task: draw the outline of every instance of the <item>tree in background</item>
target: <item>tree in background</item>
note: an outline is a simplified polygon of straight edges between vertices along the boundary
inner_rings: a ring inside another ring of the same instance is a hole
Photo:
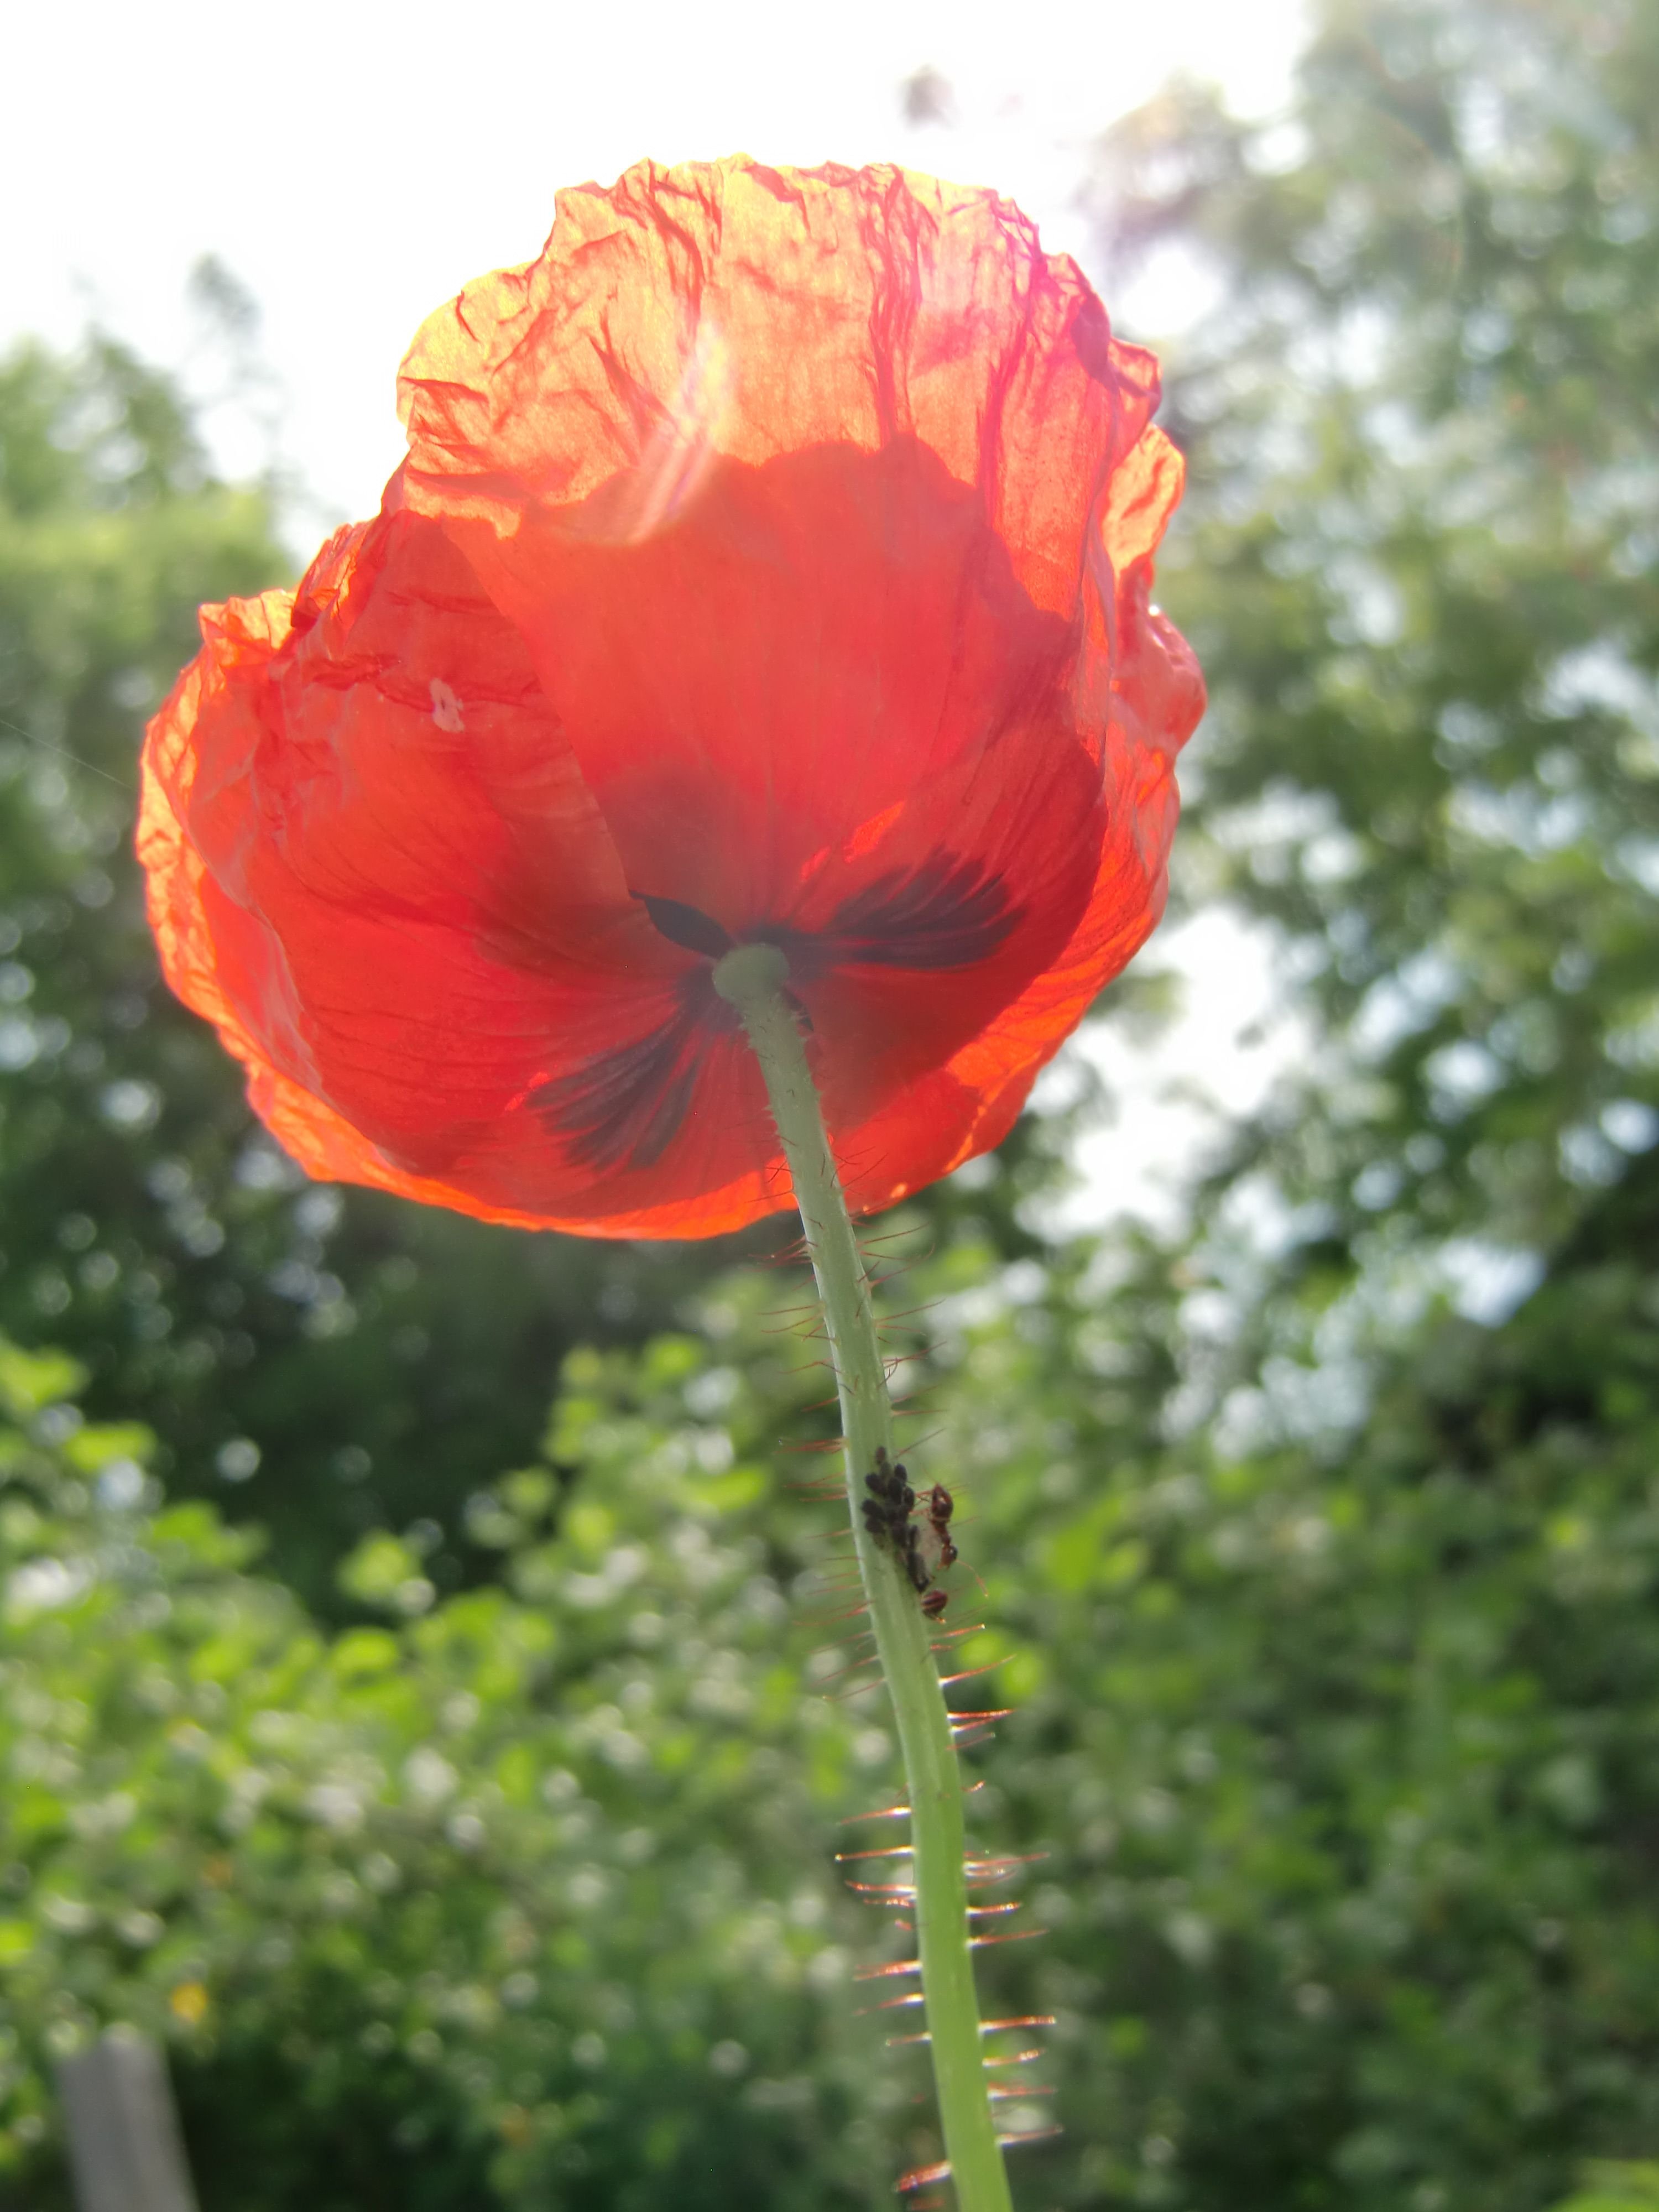
[[[1160,1463],[1220,1516],[1170,1592],[1170,1675],[1097,1662],[1103,1777],[1132,1764],[1135,1723],[1172,1698],[1229,1794],[1254,1767],[1261,1794],[1233,1813],[1233,1867],[1258,1869],[1217,1922],[1204,1913],[1198,1840],[1133,1847],[1187,1886],[1188,1979],[1153,1990],[1139,2109],[1158,2124],[1136,2191],[1202,2204],[1535,2205],[1564,2184],[1569,2146],[1638,2153],[1656,2140],[1653,1701],[1659,1216],[1659,753],[1656,401],[1659,387],[1659,22],[1639,6],[1374,4],[1324,6],[1289,119],[1243,128],[1197,94],[1172,94],[1104,149],[1102,210],[1115,252],[1195,258],[1217,302],[1176,366],[1170,406],[1195,484],[1163,581],[1212,684],[1185,851],[1187,890],[1267,925],[1313,1038],[1301,1072],[1236,1132],[1200,1191],[1166,1419],[1190,1440],[1151,1455],[1139,1498],[1157,1500]],[[1280,1586],[1282,1612],[1236,1595],[1255,1573]],[[1207,1611],[1217,1664],[1185,1679]],[[1158,1340],[1131,1290],[1125,1346]],[[1310,1594],[1291,1597],[1301,1547]]]
[[[1659,213],[1653,114],[1659,35],[1649,10],[1565,0],[1376,7],[1325,7],[1292,119],[1245,130],[1195,95],[1173,95],[1125,127],[1106,149],[1113,249],[1131,260],[1169,245],[1198,259],[1222,297],[1179,362],[1169,401],[1196,480],[1166,589],[1202,634],[1214,695],[1188,839],[1188,883],[1270,924],[1319,1040],[1304,1081],[1284,1088],[1218,1171],[1209,1202],[1267,1178],[1286,1208],[1285,1282],[1304,1281],[1319,1308],[1364,1275],[1372,1296],[1432,1277],[1463,1279],[1476,1305],[1510,1305],[1594,1219],[1650,1207],[1659,1163],[1652,929],[1659,872],[1659,623],[1654,520]],[[1260,1362],[1299,1309],[1272,1301],[1250,1356]]]

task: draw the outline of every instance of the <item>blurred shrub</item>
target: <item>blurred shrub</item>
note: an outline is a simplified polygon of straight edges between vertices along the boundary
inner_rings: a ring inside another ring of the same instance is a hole
[[[1558,2209],[1556,2212],[1650,2212],[1659,2202],[1659,2165],[1596,2162],[1587,2168],[1582,2190]]]
[[[856,2016],[849,1964],[879,1954],[875,1925],[836,1899],[830,1825],[892,1787],[879,1707],[805,1694],[844,1665],[833,1514],[772,1472],[779,1439],[821,1432],[823,1379],[787,1279],[748,1275],[722,1285],[702,1310],[705,1336],[572,1358],[544,1458],[472,1497],[472,1539],[500,1552],[502,1586],[440,1598],[414,1540],[370,1537],[344,1576],[384,1625],[321,1632],[286,1591],[248,1575],[248,1540],[196,1503],[156,1510],[131,1432],[75,1425],[67,1370],[9,1357],[18,1435],[8,1447],[4,1965],[20,2203],[43,2203],[44,2055],[119,2016],[173,2036],[207,2205],[466,2204],[850,2203],[911,2157],[910,2074],[880,2069],[880,2023]],[[1650,1874],[1659,1800],[1652,1686],[1659,1677],[1659,1367],[1644,1278],[1589,1267],[1492,1330],[1437,1312],[1376,1370],[1374,1425],[1339,1449],[1235,1447],[1133,1415],[1163,1355],[1143,1324],[1153,1285],[1082,1247],[1048,1271],[955,1250],[918,1270],[932,1352],[896,1330],[924,1437],[913,1463],[958,1492],[960,1664],[999,1669],[957,1695],[1015,1707],[976,1763],[975,1828],[993,1847],[1033,1853],[1026,1917],[1049,1934],[983,1954],[990,2009],[1057,2014],[1044,2065],[1065,2135],[1022,2154],[1038,2202],[1275,2212],[1287,2202],[1508,2212],[1555,2203],[1584,2154],[1659,2139],[1659,1912]],[[1594,1356],[1607,1383],[1595,1425],[1557,1381]],[[1166,1280],[1172,1330],[1200,1291]]]
[[[1507,2212],[1552,2203],[1585,2153],[1638,2150],[1659,2140],[1659,1910],[1651,1856],[1659,1826],[1659,1330],[1654,1266],[1612,1259],[1588,1239],[1504,1326],[1488,1329],[1437,1306],[1374,1356],[1365,1425],[1246,1438],[1198,1398],[1162,1434],[1125,1416],[1158,1358],[1146,1330],[1149,1278],[1113,1286],[1120,1255],[1098,1254],[1093,1275],[1007,1283],[999,1314],[943,1335],[945,1436],[926,1455],[963,1479],[963,1552],[986,1579],[995,1635],[964,1655],[1012,1654],[1001,1675],[1018,1708],[983,1759],[1002,1796],[1000,1845],[1046,1851],[1034,1905],[1056,1939],[1012,1948],[998,1962],[1013,2009],[1054,2010],[1064,2143],[1045,2153],[1043,2201],[1275,2212],[1287,2203]],[[1176,1321],[1193,1331],[1217,1328],[1229,1292],[1186,1264],[1167,1285]],[[1609,1195],[1604,1231],[1618,1235],[1623,1210]]]
[[[884,1764],[886,1744],[804,1692],[786,1590],[800,1562],[763,1539],[751,1510],[771,1479],[686,1401],[709,1389],[706,1358],[684,1339],[660,1339],[631,1364],[579,1355],[550,1446],[556,1464],[520,1471],[472,1502],[480,1539],[507,1554],[509,1584],[436,1602],[416,1553],[389,1537],[368,1540],[346,1578],[386,1624],[320,1633],[288,1591],[247,1571],[255,1544],[199,1502],[161,1505],[142,1470],[143,1436],[75,1422],[65,1363],[3,1352],[0,1382],[17,1426],[0,1441],[0,1528],[10,1562],[3,1687],[7,1788],[0,1816],[5,2201],[40,2208],[65,2201],[46,2160],[49,2061],[100,2023],[124,2018],[170,2040],[204,2202],[225,2208],[526,2205],[817,2205],[860,2203],[890,2112],[848,2019],[848,1909],[835,1905],[825,1840],[864,1760]]]

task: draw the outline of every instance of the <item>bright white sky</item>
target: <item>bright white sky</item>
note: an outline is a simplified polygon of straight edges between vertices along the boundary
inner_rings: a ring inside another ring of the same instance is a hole
[[[243,473],[279,458],[307,493],[292,532],[302,552],[335,520],[371,513],[403,447],[392,404],[395,368],[422,317],[478,272],[532,257],[550,224],[556,186],[614,175],[646,154],[666,161],[740,151],[790,164],[890,159],[1007,192],[1038,222],[1047,246],[1091,260],[1089,232],[1074,204],[1091,139],[1177,71],[1222,83],[1235,109],[1267,112],[1283,101],[1303,25],[1303,0],[728,0],[700,9],[650,0],[289,0],[279,9],[216,0],[45,0],[8,20],[9,100],[0,161],[0,350],[28,332],[67,346],[94,320],[204,387],[212,375],[185,299],[190,269],[211,252],[246,287],[264,313],[258,348],[276,380],[265,429],[243,407],[211,418],[220,465]],[[1294,1039],[1243,1048],[1233,1040],[1276,1000],[1267,948],[1217,915],[1199,926],[1204,945],[1159,945],[1190,976],[1188,1013],[1152,1055],[1105,1070],[1123,1109],[1116,1127],[1086,1149],[1086,1214],[1161,1212],[1206,1119],[1170,1100],[1195,1082],[1239,1106],[1261,1091]],[[928,64],[955,93],[951,127],[906,124],[898,87]]]
[[[262,349],[283,389],[282,452],[330,515],[369,514],[402,448],[391,400],[396,365],[422,316],[483,270],[532,258],[550,228],[556,186],[613,176],[646,154],[666,161],[739,151],[795,165],[887,158],[1008,192],[1038,222],[1048,246],[1087,256],[1088,233],[1072,204],[1091,138],[1178,70],[1224,83],[1237,106],[1267,109],[1282,99],[1302,18],[1298,0],[725,0],[699,8],[648,0],[289,0],[280,9],[219,0],[61,0],[15,11],[5,37],[9,95],[0,170],[0,347],[27,331],[68,343],[93,315],[153,357],[177,364],[191,343],[184,285],[199,256],[215,253],[263,307]],[[952,127],[907,125],[897,87],[926,64],[955,88]]]

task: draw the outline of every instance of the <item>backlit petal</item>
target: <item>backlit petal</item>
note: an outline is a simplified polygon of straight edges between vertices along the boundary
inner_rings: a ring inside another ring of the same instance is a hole
[[[417,335],[401,380],[410,451],[375,521],[336,534],[297,591],[204,611],[204,647],[149,732],[139,841],[165,971],[247,1067],[253,1106],[305,1166],[498,1219],[619,1236],[712,1234],[787,1204],[789,1189],[752,1056],[708,981],[726,944],[761,937],[786,951],[835,1141],[857,1204],[885,1204],[1000,1139],[1051,1053],[1157,921],[1176,802],[1171,763],[1203,702],[1191,655],[1148,600],[1153,550],[1180,489],[1180,457],[1149,422],[1158,391],[1151,357],[1116,343],[1089,287],[1006,202],[888,168],[782,172],[744,161],[631,171],[613,189],[565,192],[544,256],[470,288]]]

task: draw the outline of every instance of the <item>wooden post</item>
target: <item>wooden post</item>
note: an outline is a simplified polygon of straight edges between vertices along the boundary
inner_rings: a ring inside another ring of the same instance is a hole
[[[78,2212],[198,2212],[171,2089],[161,2055],[155,2045],[134,2029],[117,2027],[81,2053],[61,2063],[57,2074],[66,2116],[68,2148]]]

